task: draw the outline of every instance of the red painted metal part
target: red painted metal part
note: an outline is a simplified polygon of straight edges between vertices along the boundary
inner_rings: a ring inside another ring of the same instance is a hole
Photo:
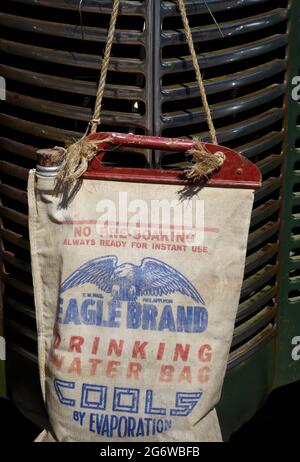
[[[87,179],[95,179],[153,183],[186,185],[190,182],[184,176],[183,172],[176,170],[170,170],[139,168],[129,168],[107,167],[102,164],[103,157],[108,149],[113,146],[152,149],[164,151],[173,151],[185,152],[196,147],[196,142],[192,140],[171,138],[166,138],[117,133],[98,133],[89,136],[89,140],[98,142],[99,151],[98,155],[94,158],[83,177]],[[212,155],[218,151],[222,151],[226,157],[225,161],[221,169],[208,180],[204,185],[218,187],[245,188],[256,189],[261,186],[261,174],[259,170],[253,163],[236,152],[228,148],[216,145],[205,143],[205,147]]]

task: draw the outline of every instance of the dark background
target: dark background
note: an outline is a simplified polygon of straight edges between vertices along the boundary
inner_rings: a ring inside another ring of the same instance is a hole
[[[300,382],[283,387],[273,392],[261,410],[247,423],[237,432],[231,437],[231,442],[236,443],[243,441],[271,441],[275,442],[292,441],[296,441],[300,436]],[[41,430],[35,426],[20,413],[9,400],[0,399],[0,411],[1,431],[2,441],[25,441],[32,442]]]

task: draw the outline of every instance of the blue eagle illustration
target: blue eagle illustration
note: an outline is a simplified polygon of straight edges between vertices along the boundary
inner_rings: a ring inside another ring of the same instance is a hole
[[[204,305],[204,301],[200,295],[190,282],[179,272],[170,266],[156,259],[147,257],[142,260],[139,266],[127,262],[118,266],[118,257],[114,255],[101,257],[88,261],[72,273],[63,283],[61,287],[61,294],[69,289],[88,283],[96,285],[102,291],[112,295],[112,299],[124,301],[135,300],[140,296],[166,296],[177,292],[190,297],[197,303]]]

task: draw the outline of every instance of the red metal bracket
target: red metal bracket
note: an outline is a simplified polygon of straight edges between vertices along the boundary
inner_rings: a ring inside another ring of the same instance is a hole
[[[93,160],[83,177],[87,179],[96,179],[137,182],[156,183],[186,185],[190,182],[184,176],[183,172],[176,170],[170,170],[139,168],[129,168],[107,167],[102,164],[102,160],[107,150],[112,146],[119,146],[137,148],[154,149],[164,151],[173,151],[186,152],[191,149],[196,147],[196,141],[179,138],[166,138],[117,133],[98,133],[89,136],[89,140],[98,141],[99,153]],[[258,168],[250,161],[231,149],[221,146],[205,143],[205,147],[212,155],[218,151],[222,151],[226,157],[225,161],[221,169],[208,180],[204,185],[218,187],[245,188],[256,189],[261,186],[261,174]]]

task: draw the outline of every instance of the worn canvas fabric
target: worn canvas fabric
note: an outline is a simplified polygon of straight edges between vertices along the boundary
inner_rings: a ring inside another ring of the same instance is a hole
[[[205,187],[193,194],[186,194],[182,186],[83,180],[71,201],[66,205],[63,199],[54,193],[55,178],[41,177],[31,170],[28,188],[31,251],[37,321],[41,384],[52,430],[41,435],[38,441],[221,441],[221,435],[214,407],[219,400],[230,347],[243,276],[248,232],[253,201],[253,190]]]

